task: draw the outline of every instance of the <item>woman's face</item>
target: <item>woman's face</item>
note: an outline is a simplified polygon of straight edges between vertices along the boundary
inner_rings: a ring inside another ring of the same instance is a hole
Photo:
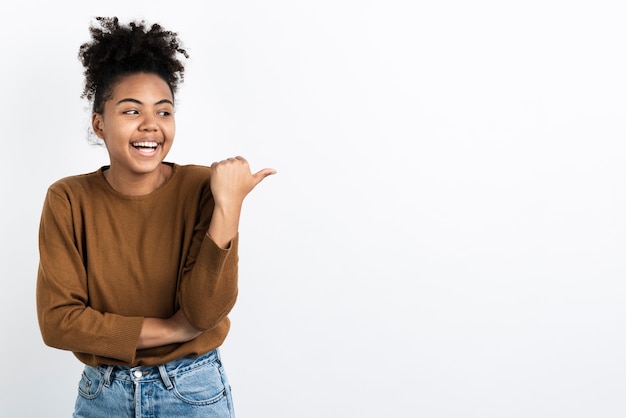
[[[110,158],[110,170],[120,176],[131,178],[143,177],[150,174],[157,175],[160,166],[172,146],[175,132],[175,125],[173,97],[169,86],[162,78],[154,74],[138,73],[123,77],[114,87],[111,97],[105,102],[103,114],[93,113],[92,124],[95,134],[105,142]]]

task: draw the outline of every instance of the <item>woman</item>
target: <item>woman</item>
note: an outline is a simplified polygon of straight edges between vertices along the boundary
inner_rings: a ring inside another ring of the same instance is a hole
[[[75,417],[131,417],[148,415],[158,417],[234,417],[230,388],[217,350],[227,336],[230,324],[227,316],[237,298],[238,224],[244,197],[262,180],[276,171],[268,168],[252,174],[245,158],[229,158],[209,166],[181,165],[164,161],[173,143],[175,131],[174,96],[185,72],[182,57],[188,57],[176,34],[155,24],[148,28],[143,21],[120,25],[118,18],[98,18],[90,28],[91,40],[80,47],[79,57],[85,68],[84,96],[93,104],[92,130],[105,144],[111,164],[90,173],[64,178],[51,185],[45,199],[40,226],[40,261],[37,286],[37,310],[42,335],[46,345],[70,351],[85,364],[74,413]]]

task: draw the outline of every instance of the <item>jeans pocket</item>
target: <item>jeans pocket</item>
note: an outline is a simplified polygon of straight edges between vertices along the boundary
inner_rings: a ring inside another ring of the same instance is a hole
[[[222,374],[222,371],[217,362],[212,362],[204,365],[176,375],[172,379],[174,395],[182,401],[191,405],[210,405],[219,402],[227,396],[227,393]]]
[[[82,374],[79,382],[78,389],[79,395],[86,399],[94,399],[98,396],[102,389],[104,382],[103,374],[96,369],[92,367],[86,366]]]

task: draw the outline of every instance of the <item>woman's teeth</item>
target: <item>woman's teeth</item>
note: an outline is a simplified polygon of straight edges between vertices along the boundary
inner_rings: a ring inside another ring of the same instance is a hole
[[[137,143],[132,143],[132,146],[136,148],[141,148],[156,149],[158,145],[156,142],[135,142]]]

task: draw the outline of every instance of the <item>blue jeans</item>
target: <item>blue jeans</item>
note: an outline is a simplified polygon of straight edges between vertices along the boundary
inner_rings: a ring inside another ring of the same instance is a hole
[[[79,390],[73,418],[102,418],[106,417],[119,418],[201,417],[222,418],[234,418],[231,389],[222,365],[218,348],[200,357],[185,357],[159,366],[145,367],[100,366],[96,367],[86,366],[79,382]]]

